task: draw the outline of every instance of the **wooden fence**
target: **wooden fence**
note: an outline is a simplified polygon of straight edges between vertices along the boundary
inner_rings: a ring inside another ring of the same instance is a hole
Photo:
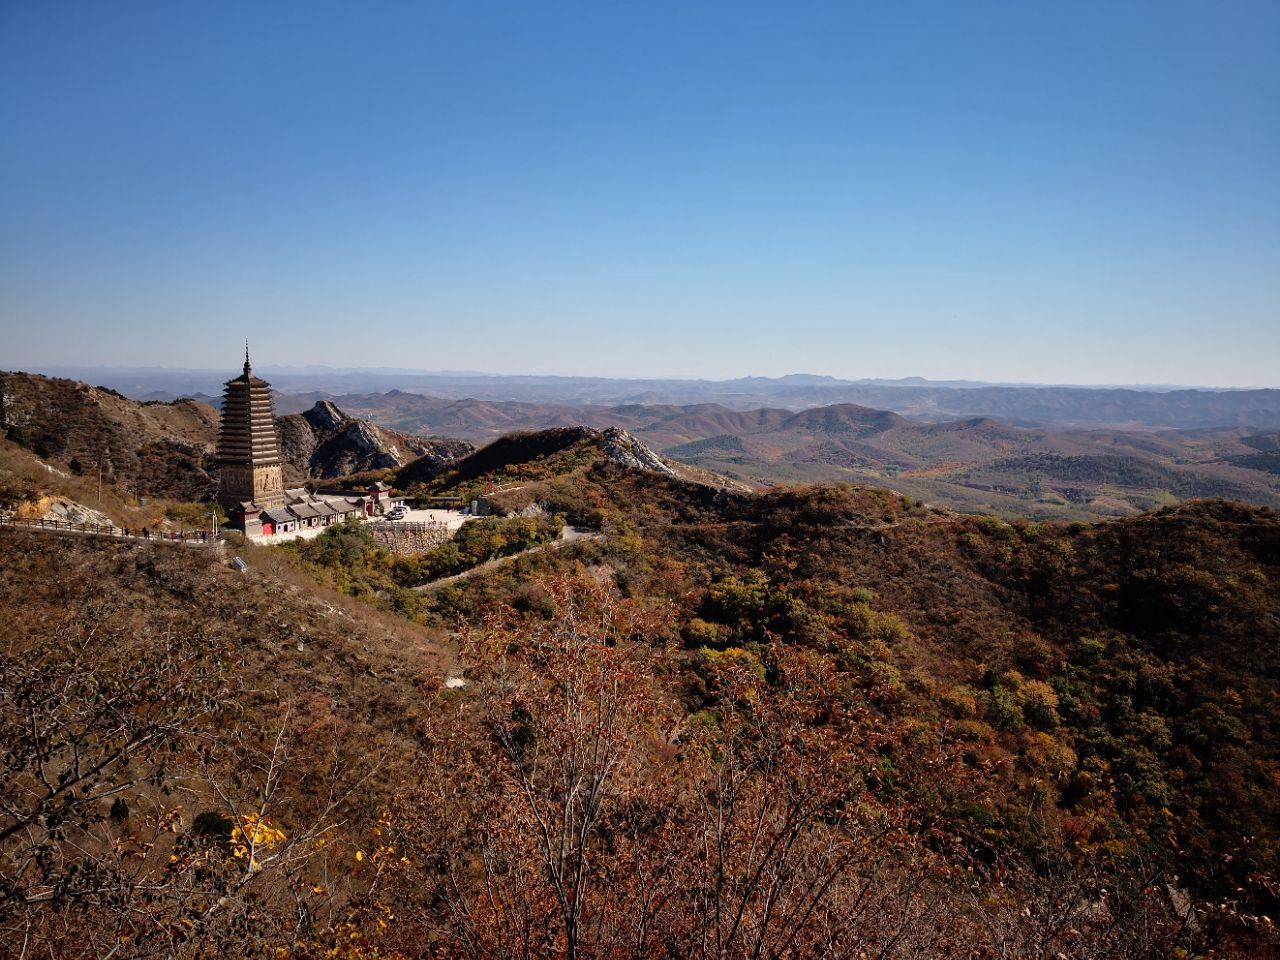
[[[213,543],[218,541],[217,535],[208,531],[154,531],[147,528],[138,529],[117,527],[111,524],[99,524],[37,518],[31,519],[0,515],[0,526],[9,526],[58,532],[74,533],[161,542],[202,543]]]

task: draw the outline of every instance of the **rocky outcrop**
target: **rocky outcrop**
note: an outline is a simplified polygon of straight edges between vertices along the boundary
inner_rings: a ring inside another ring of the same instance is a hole
[[[332,432],[342,429],[347,422],[355,419],[342,412],[333,402],[326,400],[321,400],[315,403],[313,407],[301,414],[315,429]]]
[[[421,458],[447,463],[471,452],[473,446],[462,441],[419,437],[375,425],[366,420],[350,417],[330,401],[322,400],[305,412],[276,418],[282,455],[286,461],[286,477],[291,483],[310,478],[329,479],[367,471],[397,468]]]
[[[57,497],[41,502],[42,511],[39,515],[41,519],[91,525],[112,526],[112,521],[106,514],[64,497]]]
[[[506,473],[516,477],[569,470],[591,461],[671,476],[683,476],[646,445],[621,428],[600,429],[578,426],[515,433],[504,436],[454,463],[433,462],[424,457],[401,469],[396,476],[396,486],[406,489],[439,480],[456,485],[487,474]]]
[[[599,443],[601,451],[610,462],[623,467],[654,472],[676,477],[676,471],[651,449],[626,431],[619,428],[610,428],[603,431]]]

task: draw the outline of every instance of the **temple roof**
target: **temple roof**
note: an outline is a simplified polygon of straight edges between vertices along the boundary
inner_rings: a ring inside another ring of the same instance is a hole
[[[223,383],[226,388],[236,384],[247,384],[251,387],[263,387],[270,388],[270,384],[266,381],[253,375],[250,370]]]
[[[243,375],[226,382],[222,408],[217,452],[219,460],[225,463],[253,465],[265,465],[279,462],[279,439],[275,428],[269,384],[253,376],[246,344],[246,355]]]

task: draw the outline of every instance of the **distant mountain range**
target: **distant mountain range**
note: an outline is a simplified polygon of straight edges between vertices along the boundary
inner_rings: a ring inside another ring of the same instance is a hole
[[[1280,471],[1272,444],[1278,432],[1243,426],[1174,430],[1019,426],[983,416],[921,422],[891,411],[844,403],[793,411],[779,406],[740,410],[718,404],[626,404],[612,406],[448,399],[395,390],[384,393],[342,395],[334,400],[343,410],[406,433],[460,437],[480,444],[511,432],[573,427],[622,428],[671,459],[753,485],[850,481],[885,486],[928,501],[967,510],[1040,517],[1082,518],[1122,515],[1194,497],[1218,496],[1280,506]],[[324,401],[319,394],[278,397],[279,409],[301,409]],[[1150,394],[1176,404],[1179,394]]]
[[[792,410],[847,403],[895,412],[914,419],[932,421],[990,415],[1023,426],[1090,426],[1160,428],[1253,427],[1259,429],[1280,429],[1280,389],[1224,390],[1201,388],[1040,386],[978,383],[974,381],[880,380],[846,380],[800,373],[777,378],[749,377],[723,381],[521,376],[335,370],[264,367],[261,371],[281,393],[306,395],[312,400],[400,391],[442,399],[583,406],[715,404],[739,411],[768,406]],[[58,375],[107,386],[138,400],[172,400],[182,396],[208,400],[220,396],[223,374],[211,371],[77,369],[57,371]]]
[[[796,408],[770,404],[747,408],[712,402],[603,404],[437,397],[399,389],[384,392],[277,394],[278,424],[291,482],[403,466],[425,455],[427,472],[505,434],[559,428],[622,429],[668,459],[751,487],[844,481],[888,487],[924,501],[963,510],[1040,518],[1084,519],[1128,514],[1192,498],[1223,497],[1280,507],[1280,391],[1173,392],[1007,387],[834,387],[807,382],[824,378],[794,377],[760,384],[770,391],[888,391],[916,414],[846,402]],[[134,402],[108,388],[26,374],[4,374],[0,386],[0,421],[58,458],[94,465],[110,448],[111,472],[156,495],[195,499],[211,488],[217,411],[199,400]],[[985,405],[1011,411],[1006,417],[948,413]]]

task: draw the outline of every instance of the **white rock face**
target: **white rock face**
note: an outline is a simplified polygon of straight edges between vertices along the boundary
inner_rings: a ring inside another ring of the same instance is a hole
[[[311,423],[322,430],[331,431],[339,429],[349,418],[329,400],[318,401],[314,406],[302,415]]]
[[[109,517],[98,511],[66,498],[56,498],[44,513],[41,519],[62,521],[78,524],[82,523],[109,526],[113,523]]]
[[[382,439],[373,425],[363,420],[352,421],[345,431],[345,440],[362,453],[374,453],[379,452],[382,446]]]
[[[629,468],[646,470],[672,476],[676,475],[676,471],[651,449],[626,431],[618,428],[610,428],[605,430],[601,445],[602,451],[611,462]]]

